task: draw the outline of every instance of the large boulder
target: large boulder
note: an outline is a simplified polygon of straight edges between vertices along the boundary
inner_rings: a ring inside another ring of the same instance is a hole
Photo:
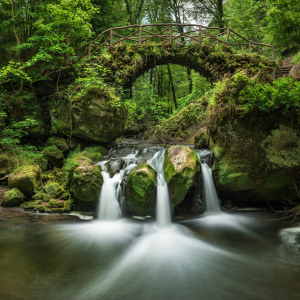
[[[296,80],[300,80],[300,63],[298,63],[298,64],[294,66],[291,70],[289,74],[291,76]]]
[[[18,189],[16,188],[12,188],[3,195],[2,205],[7,207],[11,207],[20,205],[24,200],[26,198],[24,194]]]
[[[57,102],[56,106],[52,111],[52,133],[67,136],[71,136],[83,140],[91,142],[106,143],[119,137],[122,133],[125,125],[126,117],[126,112],[114,93],[113,91],[99,88],[90,88],[85,91],[83,95],[74,97],[71,103],[61,100]],[[70,105],[71,106],[70,110],[65,107]]]
[[[166,154],[164,166],[165,179],[169,186],[170,194],[171,201],[174,207],[181,203],[184,199],[187,193],[196,181],[198,175],[199,177],[200,165],[197,155],[193,150],[186,146],[172,146],[167,149]]]
[[[22,167],[15,172],[10,174],[8,178],[8,185],[10,189],[14,188],[18,188],[23,193],[27,196],[31,196],[34,195],[37,189],[40,184],[40,178],[41,174],[40,167],[36,165],[32,166],[26,166]]]
[[[71,160],[70,164],[72,169],[68,171],[73,173],[69,174],[70,186],[70,191],[75,199],[75,204],[79,210],[93,210],[97,207],[101,187],[103,183],[103,178],[101,173],[101,169],[100,165],[93,164],[92,160],[82,155],[77,155]]]
[[[127,215],[135,215],[142,216],[151,215],[155,215],[156,197],[156,193],[157,173],[149,164],[143,163],[136,167],[134,171],[130,173],[130,174],[127,180],[125,194],[126,198],[125,205],[125,211]]]
[[[300,158],[300,144],[299,131],[290,127],[291,121],[280,113],[262,113],[254,115],[250,117],[236,117],[236,118],[219,122],[215,129],[210,131],[210,146],[215,158],[214,161],[213,172],[220,198],[224,200],[229,199],[234,201],[235,205],[255,203],[265,203],[265,201],[275,201],[279,202],[286,198],[291,200],[295,198],[296,193],[293,189],[293,176],[299,176]]]

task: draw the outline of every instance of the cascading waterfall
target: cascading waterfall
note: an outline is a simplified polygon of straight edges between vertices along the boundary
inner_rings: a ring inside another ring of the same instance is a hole
[[[157,173],[157,195],[156,214],[156,218],[157,218],[156,222],[158,227],[162,228],[167,227],[171,225],[171,217],[170,208],[169,193],[167,184],[165,180],[164,173],[164,168],[165,150],[161,150],[163,151],[156,152],[152,158],[146,162],[155,169]]]
[[[219,202],[217,193],[215,187],[212,175],[211,167],[207,164],[211,159],[211,155],[206,155],[209,153],[206,151],[200,151],[196,151],[199,160],[201,164],[201,171],[203,180],[204,198],[206,205],[206,212],[210,214],[217,214],[221,213],[221,210]]]
[[[136,156],[138,152],[136,150],[135,153],[126,156],[121,158],[125,161],[123,168],[111,178],[109,173],[106,167],[106,163],[110,160],[103,161],[98,163],[102,169],[101,173],[103,177],[104,183],[103,183],[99,199],[99,205],[98,216],[99,220],[109,220],[111,221],[119,219],[122,215],[120,205],[119,203],[121,202],[123,197],[123,193],[121,184],[124,176],[126,172],[132,169],[136,166],[135,161]]]

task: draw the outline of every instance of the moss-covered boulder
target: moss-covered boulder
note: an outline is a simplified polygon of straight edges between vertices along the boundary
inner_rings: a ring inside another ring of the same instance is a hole
[[[56,147],[58,146],[53,145],[45,148],[44,148],[43,152],[44,154],[48,159],[52,166],[59,168],[63,165],[63,161],[64,157],[63,152]]]
[[[47,182],[47,184],[43,187],[43,191],[44,193],[43,198],[45,201],[49,201],[51,199],[58,199],[62,195],[64,191],[62,187],[56,182]]]
[[[47,146],[53,146],[53,145],[57,147],[60,151],[65,152],[69,150],[69,146],[64,138],[55,136],[53,136],[49,138],[46,143]]]
[[[2,204],[3,206],[10,207],[17,206],[21,204],[24,200],[26,198],[24,194],[17,188],[12,188],[3,195]]]
[[[215,130],[210,132],[210,146],[214,155],[214,162],[213,171],[217,186],[220,198],[233,200],[237,204],[270,201],[281,201],[285,198],[294,199],[296,194],[293,188],[293,180],[299,178],[300,158],[300,131],[290,127],[291,121],[279,113],[267,114],[262,113],[254,116],[242,118],[237,118],[220,122]]]
[[[101,187],[103,183],[103,178],[101,173],[101,169],[100,165],[96,165],[88,158],[82,155],[76,155],[76,156],[68,160],[69,168],[67,171],[69,175],[68,178],[70,182],[70,191],[72,195],[75,199],[75,203],[78,208],[85,210],[89,208],[94,210],[97,205]]]
[[[147,164],[143,163],[136,167],[134,171],[130,173],[130,174],[127,180],[125,191],[126,200],[125,203],[125,211],[127,215],[135,215],[142,216],[151,215],[155,215],[156,197],[157,172],[153,168]]]
[[[27,196],[31,196],[34,195],[37,190],[37,189],[40,184],[40,180],[41,172],[39,166],[24,166],[19,169],[13,173],[10,174],[8,178],[8,184],[9,188],[18,188],[23,193]]]
[[[100,143],[106,143],[119,137],[122,133],[125,125],[126,117],[126,112],[113,91],[99,88],[90,88],[85,90],[82,96],[77,96],[73,98],[71,104],[69,100],[64,99],[57,101],[56,106],[52,112],[52,132],[55,134],[75,137],[81,140]],[[66,109],[66,106],[71,106],[71,109]],[[69,121],[71,116],[72,122]],[[72,129],[70,126],[72,123]]]
[[[266,204],[266,200],[280,202],[286,199],[293,201],[298,201],[295,183],[300,181],[300,153],[299,106],[300,84],[289,77],[277,79],[271,83],[261,84],[238,73],[226,82],[223,82],[208,108],[208,120],[207,124],[210,147],[214,155],[214,162],[213,171],[220,199],[224,200],[229,199],[233,201],[235,205],[246,205],[254,203]]]
[[[200,170],[200,164],[197,156],[195,152],[186,146],[172,146],[167,149],[166,154],[164,166],[165,179],[168,184],[169,188],[171,201],[174,207],[181,203],[184,199],[186,195],[189,190],[195,183]]]

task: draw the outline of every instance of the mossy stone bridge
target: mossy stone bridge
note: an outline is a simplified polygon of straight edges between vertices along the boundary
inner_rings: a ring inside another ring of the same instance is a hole
[[[262,68],[266,75],[274,75],[274,71],[277,67],[275,60],[275,46],[250,41],[230,28],[209,27],[196,24],[158,24],[136,25],[112,28],[104,31],[97,38],[75,51],[82,57],[96,57],[107,70],[105,76],[110,82],[120,78],[124,83],[126,88],[131,86],[137,77],[156,66],[171,63],[178,64],[193,69],[211,81],[222,79],[227,74],[232,74],[239,70],[247,70],[248,76],[255,76]]]

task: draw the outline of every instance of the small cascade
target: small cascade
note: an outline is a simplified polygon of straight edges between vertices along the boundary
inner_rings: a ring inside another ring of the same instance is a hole
[[[201,151],[201,150],[196,152],[199,160],[201,164],[201,171],[203,180],[204,198],[206,205],[206,212],[210,214],[217,214],[221,213],[221,210],[219,202],[217,193],[215,187],[212,175],[211,164],[212,166],[212,156],[210,152],[206,151]]]
[[[163,228],[167,227],[171,225],[171,219],[169,195],[168,187],[164,175],[164,168],[165,150],[163,150],[155,153],[153,157],[146,162],[157,171],[157,202],[156,209],[157,223],[158,227]]]
[[[122,203],[123,198],[123,190],[121,185],[123,178],[127,171],[131,170],[136,166],[135,162],[135,158],[138,152],[136,150],[135,152],[126,156],[121,158],[125,161],[123,168],[111,178],[109,173],[106,167],[106,163],[110,161],[108,160],[97,163],[101,166],[102,171],[101,173],[103,177],[104,182],[101,191],[99,201],[99,209],[98,216],[99,220],[109,220],[111,221],[119,219],[122,216],[120,204],[118,203]]]

